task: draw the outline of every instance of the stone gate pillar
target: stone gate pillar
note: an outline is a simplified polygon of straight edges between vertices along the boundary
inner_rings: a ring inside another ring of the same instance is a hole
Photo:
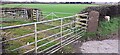
[[[98,27],[99,16],[99,12],[95,11],[91,11],[91,13],[90,11],[88,17],[89,17],[88,21],[89,19],[88,23],[88,27],[87,31],[90,32],[96,32]]]

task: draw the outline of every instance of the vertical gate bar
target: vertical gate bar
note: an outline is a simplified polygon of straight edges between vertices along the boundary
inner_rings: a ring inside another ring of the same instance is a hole
[[[52,11],[52,18],[53,20],[53,15],[54,13]]]
[[[0,43],[0,55],[2,55],[3,51],[1,50],[3,50],[2,45],[4,43]],[[0,42],[3,41],[4,41],[1,36],[0,38]],[[2,31],[0,31],[0,35],[2,35]],[[2,27],[2,26],[1,25],[1,27]]]
[[[28,19],[28,15],[27,10],[24,9],[24,16],[23,20],[27,21]]]
[[[27,10],[25,11],[27,20],[28,20],[28,11]]]
[[[3,51],[1,50],[3,50],[2,45],[2,43],[0,43],[0,55],[2,55]],[[2,36],[0,36],[0,42],[5,40],[2,39]],[[2,18],[0,22],[1,25],[3,21],[3,18]],[[2,31],[4,30],[1,30],[0,31],[0,35],[2,35]],[[3,15],[2,9],[0,9],[0,13],[2,13]],[[0,26],[1,29],[2,29],[2,26]],[[4,17],[2,16],[4,15],[0,16],[1,17]]]
[[[33,24],[35,25],[35,53],[37,53],[37,23]]]
[[[76,22],[78,17],[78,14],[76,14],[77,16],[75,16],[74,21]],[[75,29],[75,31],[77,30],[77,26]],[[76,36],[77,32],[75,32],[75,34]],[[76,25],[76,23],[74,24]],[[78,35],[79,35],[79,34],[78,33]]]
[[[53,19],[53,11],[51,15],[52,15],[52,21]],[[53,21],[52,24],[53,26]]]
[[[62,46],[62,38],[63,32],[62,34],[63,29],[63,25],[62,27],[63,23],[63,19],[61,19],[61,48]]]

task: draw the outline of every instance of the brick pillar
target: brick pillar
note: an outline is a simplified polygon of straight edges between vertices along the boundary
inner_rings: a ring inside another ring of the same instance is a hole
[[[99,12],[95,11],[91,11],[91,13],[90,11],[88,17],[89,17],[88,21],[89,19],[88,23],[88,27],[87,31],[90,32],[96,32],[98,27],[99,16]]]

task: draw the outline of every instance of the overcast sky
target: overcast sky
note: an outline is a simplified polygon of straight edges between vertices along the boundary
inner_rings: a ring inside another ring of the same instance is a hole
[[[92,2],[90,1],[97,2],[116,2],[120,1],[120,0],[4,0],[7,1],[17,1],[22,2],[27,1],[30,2],[28,1],[33,1],[46,2]]]

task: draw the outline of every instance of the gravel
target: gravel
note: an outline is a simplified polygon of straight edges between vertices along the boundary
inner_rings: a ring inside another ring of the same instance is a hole
[[[118,45],[118,40],[105,40],[101,41],[90,41],[84,42],[80,48],[82,53],[119,53],[118,48],[119,48]]]

